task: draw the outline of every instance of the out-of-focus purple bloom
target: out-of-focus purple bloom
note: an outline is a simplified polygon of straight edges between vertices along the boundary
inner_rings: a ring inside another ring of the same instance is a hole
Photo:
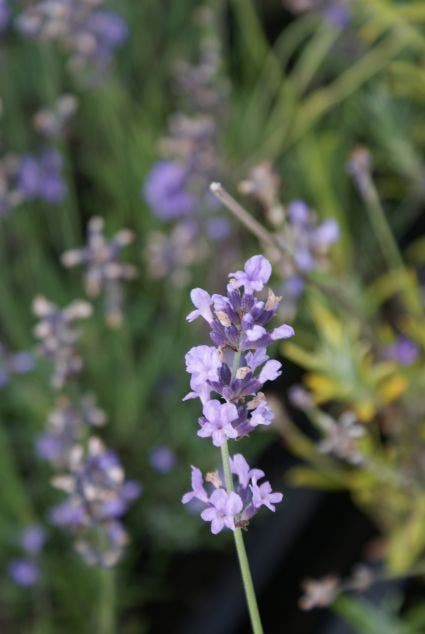
[[[405,366],[412,365],[417,359],[420,353],[419,347],[411,340],[403,336],[399,336],[393,345],[387,347],[384,352],[386,358],[391,359]]]
[[[350,19],[350,13],[348,8],[345,3],[339,2],[332,2],[330,5],[325,7],[322,11],[322,13],[326,20],[332,25],[340,29],[344,29],[347,25]]]
[[[106,420],[104,412],[97,407],[94,397],[90,395],[85,395],[75,404],[65,397],[60,397],[55,408],[49,416],[47,430],[38,437],[36,446],[37,452],[40,457],[49,461],[57,468],[64,468],[68,465],[73,447],[83,440],[84,436],[91,426],[102,426]]]
[[[287,8],[295,13],[316,12],[331,25],[340,29],[344,29],[349,21],[351,16],[349,4],[350,4],[351,0],[284,0],[284,3]]]
[[[33,561],[25,559],[15,559],[10,562],[8,566],[8,573],[10,578],[18,585],[25,587],[30,587],[36,584],[39,580],[40,572],[38,565]]]
[[[310,209],[304,201],[300,200],[294,200],[288,204],[287,211],[288,217],[291,223],[298,224],[304,224],[308,222],[310,215]]]
[[[178,218],[185,216],[194,212],[197,204],[197,198],[188,188],[188,171],[186,167],[174,161],[159,161],[152,169],[148,176],[143,189],[143,193],[147,202],[157,217],[163,220],[169,220]]]
[[[7,28],[9,24],[10,18],[10,11],[7,2],[7,0],[0,0],[0,33],[4,32]]]
[[[165,445],[160,445],[152,448],[149,453],[149,462],[152,467],[157,471],[162,474],[166,474],[173,470],[177,463],[177,458],[175,452],[169,447]]]
[[[70,54],[70,67],[76,70],[90,67],[96,71],[98,75],[106,70],[112,60],[115,50],[127,38],[128,32],[127,26],[121,17],[114,12],[98,8],[104,1],[88,2],[84,0],[38,0],[21,13],[17,20],[18,29],[25,35],[32,38],[43,40],[58,41]]]
[[[35,363],[34,357],[30,353],[24,352],[12,353],[8,352],[2,344],[0,344],[0,389],[9,383],[13,375],[27,374],[33,370]]]
[[[70,94],[65,94],[60,96],[50,108],[44,108],[36,112],[33,118],[33,123],[36,130],[48,139],[53,139],[61,137],[66,128],[68,123],[77,110],[77,101],[76,97]]]
[[[65,252],[61,259],[64,266],[68,268],[83,264],[86,268],[84,276],[85,288],[88,295],[92,297],[97,297],[103,292],[105,299],[105,315],[107,323],[114,328],[122,323],[123,309],[123,282],[134,279],[137,275],[137,270],[133,265],[121,262],[121,252],[124,247],[130,244],[134,239],[133,233],[127,229],[121,229],[111,239],[107,239],[104,234],[104,221],[101,217],[95,216],[90,219],[87,229],[87,245],[79,249],[73,249]]]
[[[69,464],[69,470],[66,474],[54,477],[53,484],[68,494],[68,499],[50,511],[50,520],[55,524],[66,528],[79,535],[75,546],[89,564],[108,566],[114,565],[121,557],[126,540],[124,531],[118,520],[128,509],[130,504],[139,494],[141,490],[137,483],[125,481],[123,469],[117,455],[112,451],[107,449],[98,438],[90,437],[86,449],[78,445],[72,449]],[[94,529],[103,535],[103,539],[92,541]],[[122,539],[114,540],[118,530]]]
[[[261,255],[256,255],[252,257],[245,263],[244,270],[229,274],[229,277],[235,280],[235,286],[237,287],[244,286],[246,294],[251,294],[262,290],[264,286],[268,281],[271,275],[271,266],[268,260]]]
[[[46,540],[45,530],[41,526],[37,525],[32,525],[24,529],[21,535],[20,542],[22,547],[27,554],[34,555],[38,555],[41,551],[43,547]]]
[[[67,192],[67,187],[61,174],[63,161],[61,156],[56,150],[50,149],[46,149],[39,156],[28,154],[23,156],[20,161],[17,176],[17,188],[26,200],[40,199],[52,203],[59,203],[64,199]]]
[[[209,237],[213,240],[222,240],[230,234],[231,230],[231,226],[228,220],[224,218],[220,217],[214,217],[207,220],[206,230]]]
[[[33,312],[40,320],[35,327],[34,334],[40,341],[40,354],[44,357],[52,360],[53,365],[52,386],[58,389],[62,388],[66,381],[79,373],[82,367],[82,361],[75,348],[76,343],[79,337],[79,333],[74,327],[74,321],[90,317],[92,310],[91,306],[87,301],[75,300],[62,310],[42,296],[37,296],[33,302]]]
[[[230,460],[231,473],[236,476],[237,480],[234,484],[235,491],[228,492],[222,487],[222,483],[218,473],[208,473],[204,481],[201,471],[195,467],[192,467],[192,490],[183,496],[182,501],[185,505],[195,499],[202,504],[201,517],[204,521],[211,522],[211,533],[216,534],[226,527],[234,531],[236,527],[245,527],[262,506],[267,506],[270,510],[275,511],[274,505],[282,500],[282,494],[272,491],[270,483],[266,481],[258,486],[257,481],[264,477],[264,472],[259,469],[251,469],[242,454],[235,454]],[[206,489],[206,482],[212,491],[210,496]],[[256,502],[254,504],[254,492]]]

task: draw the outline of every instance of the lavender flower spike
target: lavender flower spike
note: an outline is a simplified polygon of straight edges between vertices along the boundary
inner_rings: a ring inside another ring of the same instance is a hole
[[[253,630],[254,634],[263,634],[262,626],[242,536],[240,529],[246,526],[261,507],[265,506],[274,513],[276,504],[282,500],[282,493],[273,491],[269,481],[258,482],[264,478],[264,472],[258,469],[251,469],[242,454],[229,456],[228,441],[245,437],[260,425],[271,425],[273,414],[261,389],[266,382],[274,380],[281,375],[281,363],[268,357],[265,349],[275,341],[294,335],[293,328],[286,323],[269,331],[266,326],[276,313],[281,299],[269,289],[267,297],[258,297],[271,275],[271,263],[261,255],[255,255],[246,262],[243,270],[231,273],[226,296],[215,294],[211,296],[201,288],[192,289],[191,297],[196,308],[187,317],[189,323],[201,315],[210,326],[210,338],[216,347],[200,346],[191,349],[186,356],[186,369],[191,375],[191,392],[184,398],[199,398],[203,406],[203,415],[199,419],[200,428],[197,433],[201,438],[211,438],[213,445],[220,448],[224,475],[225,489],[218,472],[207,474],[205,481],[200,470],[192,466],[192,490],[183,495],[182,503],[186,504],[195,499],[202,505],[201,518],[211,524],[211,533],[216,534],[226,528],[233,531]],[[210,495],[207,484],[214,489]],[[214,392],[219,398],[209,398]]]

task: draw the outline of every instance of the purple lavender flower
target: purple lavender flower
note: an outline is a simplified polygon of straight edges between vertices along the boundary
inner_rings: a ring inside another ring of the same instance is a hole
[[[242,293],[231,280],[227,296],[215,294],[211,296],[204,290],[197,288],[190,293],[196,310],[188,315],[189,322],[201,315],[211,328],[210,336],[217,348],[209,346],[197,346],[186,354],[186,369],[191,375],[191,392],[184,398],[200,398],[204,406],[204,415],[199,420],[201,427],[197,434],[203,437],[211,437],[215,446],[221,446],[226,439],[245,436],[258,425],[270,425],[273,415],[263,396],[257,393],[267,381],[275,380],[281,373],[281,364],[276,360],[270,360],[266,352],[266,347],[279,339],[291,337],[294,332],[291,326],[284,324],[269,331],[265,327],[276,312],[281,298],[276,297],[270,290],[266,300],[259,299],[253,291],[254,286],[262,290],[271,273],[270,263],[262,256],[254,256],[247,261],[243,271],[230,274],[233,280],[237,277],[246,290]],[[240,355],[239,365],[232,373],[230,369],[236,352]],[[210,397],[212,391],[228,401],[224,404]]]
[[[133,265],[121,262],[121,252],[123,248],[131,243],[134,239],[133,233],[127,229],[123,229],[117,232],[110,240],[104,236],[104,221],[101,217],[95,216],[90,219],[87,229],[87,245],[79,249],[73,249],[64,253],[61,259],[64,266],[68,268],[83,264],[86,268],[84,277],[86,293],[91,297],[97,297],[103,292],[105,297],[105,315],[107,323],[113,327],[119,326],[122,321],[123,288],[122,282],[134,279],[137,275],[137,270]]]
[[[190,296],[193,304],[197,309],[188,314],[186,318],[189,323],[193,321],[200,316],[202,317],[209,323],[213,322],[213,316],[212,312],[211,307],[213,303],[213,298],[204,290],[200,288],[196,288],[191,291]]]
[[[419,347],[411,340],[403,336],[401,336],[396,339],[395,343],[387,347],[384,351],[386,358],[391,359],[405,366],[412,365],[417,359],[420,353]]]
[[[252,492],[252,502],[255,508],[257,509],[264,505],[270,510],[274,512],[275,508],[274,504],[281,502],[283,497],[282,493],[278,492],[273,492],[270,483],[266,481],[258,486],[256,479],[254,478],[250,488]]]
[[[75,349],[75,345],[79,337],[79,333],[74,327],[74,321],[90,317],[92,310],[91,305],[81,300],[75,300],[62,310],[42,296],[37,296],[33,302],[33,311],[40,319],[34,330],[34,334],[41,342],[39,351],[42,356],[52,360],[53,364],[52,386],[58,389],[62,387],[69,378],[78,374],[82,367],[82,361]]]
[[[33,561],[25,559],[13,559],[8,566],[8,575],[17,585],[25,587],[30,587],[34,585],[38,582],[40,575],[40,571],[38,565]]]
[[[209,507],[201,512],[201,518],[205,521],[211,522],[211,532],[216,535],[225,527],[235,530],[235,516],[242,510],[243,504],[241,499],[236,493],[232,492],[227,493],[224,489],[217,489],[212,494],[209,500]]]
[[[2,344],[0,344],[0,389],[8,384],[13,375],[27,374],[33,370],[35,363],[34,357],[30,353],[24,352],[12,353],[8,352]]]
[[[29,587],[34,585],[39,581],[40,571],[38,560],[44,545],[46,537],[44,529],[38,525],[30,525],[23,530],[19,537],[19,544],[26,556],[10,561],[8,568],[8,575],[16,584],[25,587]]]
[[[217,400],[211,400],[206,402],[203,408],[203,416],[199,420],[201,428],[198,432],[198,436],[203,437],[211,437],[213,443],[216,447],[220,447],[227,438],[236,438],[238,434],[235,428],[231,425],[232,421],[238,420],[238,412],[236,406],[230,403],[221,403]]]
[[[194,212],[197,204],[197,198],[188,188],[188,171],[186,167],[174,161],[159,161],[152,169],[148,176],[143,189],[143,194],[147,202],[156,216],[162,220],[169,220],[185,216]]]
[[[78,103],[76,97],[70,94],[63,94],[58,98],[50,108],[44,108],[36,112],[33,118],[33,123],[36,130],[48,139],[60,138],[66,129],[70,120],[77,110]]]
[[[191,480],[192,490],[182,496],[182,503],[186,504],[195,498],[203,502],[208,502],[208,495],[204,487],[204,480],[201,471],[196,467],[192,466],[192,473]]]
[[[200,316],[209,324],[211,339],[217,347],[197,346],[186,354],[186,369],[191,375],[191,392],[186,398],[199,398],[203,405],[203,415],[199,420],[198,436],[211,438],[214,446],[225,448],[221,456],[225,456],[228,439],[236,439],[249,435],[258,425],[269,425],[273,419],[273,414],[261,390],[265,382],[274,380],[282,374],[280,361],[270,359],[266,352],[267,346],[280,339],[292,336],[294,332],[291,326],[284,324],[270,331],[265,327],[275,314],[281,300],[270,289],[266,298],[260,299],[255,293],[262,291],[271,274],[271,265],[262,255],[251,257],[245,264],[244,270],[231,274],[226,296],[216,294],[211,296],[201,289],[194,289],[190,295],[196,308],[188,317],[189,322]],[[207,474],[205,481],[199,469],[192,467],[192,489],[181,498],[184,505],[194,499],[206,506],[201,513],[202,519],[211,522],[211,531],[216,534],[226,527],[232,530],[247,524],[262,505],[274,511],[283,494],[273,492],[269,482],[257,483],[265,475],[258,469],[251,469],[242,454],[237,454],[230,459],[229,469],[239,480],[236,488],[228,482],[230,476],[225,467],[227,491],[223,488],[219,473]],[[215,489],[210,496],[206,489],[207,482]],[[210,399],[211,392],[216,393],[222,400]]]
[[[107,69],[112,59],[116,48],[124,42],[128,34],[127,26],[121,17],[114,12],[98,8],[105,0],[98,0],[91,2],[84,0],[38,0],[21,13],[17,20],[18,29],[25,35],[35,39],[57,41],[70,53],[70,65],[72,69],[91,68],[95,70],[98,75]]]
[[[47,430],[38,437],[36,447],[38,456],[49,461],[57,468],[64,468],[68,465],[73,447],[80,443],[91,426],[102,426],[106,420],[104,412],[96,406],[95,398],[90,395],[85,395],[75,404],[65,397],[60,397],[55,408],[49,416]]]
[[[162,474],[168,473],[174,469],[177,463],[177,458],[175,452],[169,447],[165,445],[159,445],[152,448],[149,453],[149,462],[152,467],[157,471]]]
[[[107,449],[97,437],[90,437],[86,450],[78,444],[71,451],[68,473],[54,478],[53,484],[68,494],[68,498],[50,511],[50,520],[55,524],[67,528],[79,536],[75,547],[90,565],[110,566],[115,564],[121,556],[126,542],[125,532],[118,519],[128,510],[130,504],[141,492],[140,486],[135,482],[125,482],[124,473],[117,455],[112,451]],[[96,530],[103,538],[93,542],[93,534]],[[122,538],[116,539],[119,534]]]
[[[37,525],[30,525],[22,532],[20,540],[21,545],[25,552],[30,555],[38,555],[41,551],[44,545],[46,538],[45,531],[41,526]]]
[[[204,479],[200,470],[192,466],[192,490],[182,496],[183,505],[197,500],[201,507],[201,517],[204,521],[211,522],[211,533],[216,534],[225,528],[233,530],[238,527],[245,527],[262,506],[275,510],[274,504],[279,503],[282,499],[282,494],[278,492],[273,492],[270,483],[266,481],[258,486],[258,481],[264,477],[264,472],[259,469],[251,469],[242,454],[235,454],[230,460],[231,473],[238,479],[234,483],[235,491],[226,491],[222,486],[221,478],[217,472],[208,473]],[[207,493],[206,486],[213,490],[211,494]]]
[[[67,192],[67,188],[61,174],[62,166],[62,156],[55,150],[51,149],[47,149],[37,156],[29,154],[25,155],[21,158],[17,176],[17,188],[23,195],[26,200],[42,199],[50,203],[59,203],[64,199]]]

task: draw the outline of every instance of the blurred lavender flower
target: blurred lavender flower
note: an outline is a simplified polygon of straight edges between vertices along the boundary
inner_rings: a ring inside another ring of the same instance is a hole
[[[0,389],[7,385],[13,375],[27,374],[33,370],[35,363],[34,356],[27,352],[11,353],[7,352],[4,346],[0,343]]]
[[[49,461],[57,468],[64,468],[68,465],[73,447],[83,440],[85,433],[93,426],[97,427],[105,424],[106,417],[103,411],[97,407],[94,397],[90,395],[84,395],[77,403],[73,403],[67,398],[62,396],[58,399],[56,408],[49,415],[47,431],[38,437],[36,447],[37,453],[40,457]]]
[[[128,34],[128,29],[123,19],[116,13],[99,7],[104,0],[38,0],[22,12],[17,19],[18,29],[26,36],[43,41],[58,41],[70,55],[70,65],[72,70],[79,70],[83,68],[93,68],[98,75],[104,72],[109,67],[116,49],[124,42]]]
[[[22,559],[13,559],[8,566],[8,575],[18,586],[29,587],[34,585],[39,581],[40,573],[38,564],[30,560]]]
[[[30,555],[37,555],[41,552],[43,547],[46,540],[45,530],[40,525],[31,525],[22,531],[20,541],[21,545],[25,552]]]
[[[196,196],[188,190],[188,172],[186,167],[174,161],[159,161],[152,169],[148,176],[143,188],[144,197],[154,213],[162,220],[172,220],[192,213],[195,211],[197,200]]]
[[[88,564],[109,567],[115,565],[122,555],[124,547],[128,540],[127,535],[120,522],[120,518],[126,513],[131,502],[139,496],[141,489],[137,482],[125,481],[124,472],[117,456],[113,451],[107,449],[97,437],[90,437],[86,449],[81,446],[75,446],[70,453],[69,472],[54,478],[53,484],[68,494],[68,498],[50,511],[50,519],[53,524],[67,528],[77,536],[76,548]]]
[[[0,33],[2,33],[8,28],[10,20],[10,10],[8,6],[8,0],[0,0]]]
[[[38,559],[42,551],[46,538],[44,529],[38,525],[30,525],[23,530],[19,537],[19,544],[25,554],[25,557],[15,559],[10,562],[8,566],[8,575],[16,584],[25,587],[29,587],[34,585],[39,581],[40,571]]]
[[[420,353],[419,347],[410,339],[404,336],[399,336],[392,345],[388,346],[384,349],[384,354],[386,358],[391,359],[405,366],[412,365],[417,360]]]
[[[42,152],[39,156],[28,154],[21,157],[18,168],[16,179],[16,187],[21,192],[25,200],[41,199],[51,203],[58,203],[63,200],[67,192],[67,188],[61,174],[62,166],[62,157],[56,150],[48,149]]]
[[[224,240],[229,234],[230,225],[226,219],[215,215],[219,208],[217,202],[209,193],[209,183],[218,177],[223,169],[223,162],[218,152],[220,128],[227,102],[228,86],[221,76],[221,52],[216,26],[216,12],[210,8],[202,7],[198,14],[199,23],[203,30],[198,61],[194,64],[180,61],[176,66],[176,76],[177,91],[182,98],[182,112],[176,112],[170,117],[167,135],[160,142],[160,154],[165,160],[159,161],[148,175],[143,188],[143,194],[153,213],[162,220],[175,221],[170,239],[156,232],[148,238],[148,262],[154,250],[157,266],[148,266],[155,277],[170,277],[175,284],[185,283],[189,276],[188,269],[194,262],[202,260],[209,251],[208,240]],[[187,239],[189,232],[192,237],[189,246]],[[190,216],[190,229],[188,222]]]
[[[61,389],[67,380],[80,372],[82,365],[82,360],[75,349],[75,345],[79,337],[79,333],[74,327],[74,321],[90,317],[92,310],[91,305],[87,302],[79,300],[74,301],[62,310],[42,296],[37,296],[33,302],[33,312],[40,320],[34,330],[34,334],[41,341],[39,351],[42,356],[52,360],[53,365],[52,386],[57,389]]]
[[[198,238],[198,227],[193,223],[186,220],[175,225],[169,235],[158,231],[152,232],[148,235],[145,254],[148,270],[153,279],[168,278],[175,286],[182,286],[187,283],[189,276],[188,271],[189,267],[203,258],[206,252],[205,246]]]
[[[157,471],[162,474],[168,473],[174,469],[177,464],[177,458],[175,452],[169,447],[165,445],[159,445],[151,448],[149,455],[149,462],[152,467]]]
[[[36,112],[33,118],[34,128],[44,136],[50,139],[59,138],[63,133],[67,125],[77,109],[77,98],[70,94],[65,94],[60,96],[50,108],[44,108]]]
[[[133,241],[134,237],[133,233],[126,229],[119,230],[109,241],[103,234],[104,220],[97,216],[90,219],[87,229],[87,245],[80,249],[76,249],[65,252],[61,259],[65,267],[71,267],[82,264],[86,266],[85,277],[85,288],[88,295],[92,297],[96,297],[103,293],[105,294],[105,314],[107,323],[114,327],[121,325],[122,317],[123,291],[121,282],[133,279],[138,275],[135,266],[120,262],[121,250]]]

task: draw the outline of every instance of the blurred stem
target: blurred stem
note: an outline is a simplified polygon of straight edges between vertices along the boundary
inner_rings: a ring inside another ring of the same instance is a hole
[[[115,590],[114,573],[113,569],[105,568],[99,568],[100,593],[98,610],[97,631],[102,634],[115,634]]]
[[[241,528],[236,528],[233,532],[245,594],[253,633],[256,634],[263,634],[263,630],[254,588],[252,577],[242,534]],[[233,491],[233,483],[230,469],[228,445],[226,440],[221,447],[221,453],[223,468],[227,491],[229,492]],[[235,357],[241,353],[236,353]]]
[[[379,243],[383,255],[389,268],[399,269],[404,269],[404,264],[399,250],[389,225],[377,191],[374,183],[369,173],[364,170],[360,178],[356,179],[359,190],[365,202],[370,221]]]
[[[406,267],[394,236],[387,220],[386,215],[381,203],[379,195],[372,177],[368,170],[362,170],[355,180],[356,184],[365,203],[369,218],[388,268],[391,271],[399,271],[403,276],[405,282],[403,292],[407,304],[410,310],[415,314],[422,314],[422,310],[417,295],[418,295],[411,277]]]

